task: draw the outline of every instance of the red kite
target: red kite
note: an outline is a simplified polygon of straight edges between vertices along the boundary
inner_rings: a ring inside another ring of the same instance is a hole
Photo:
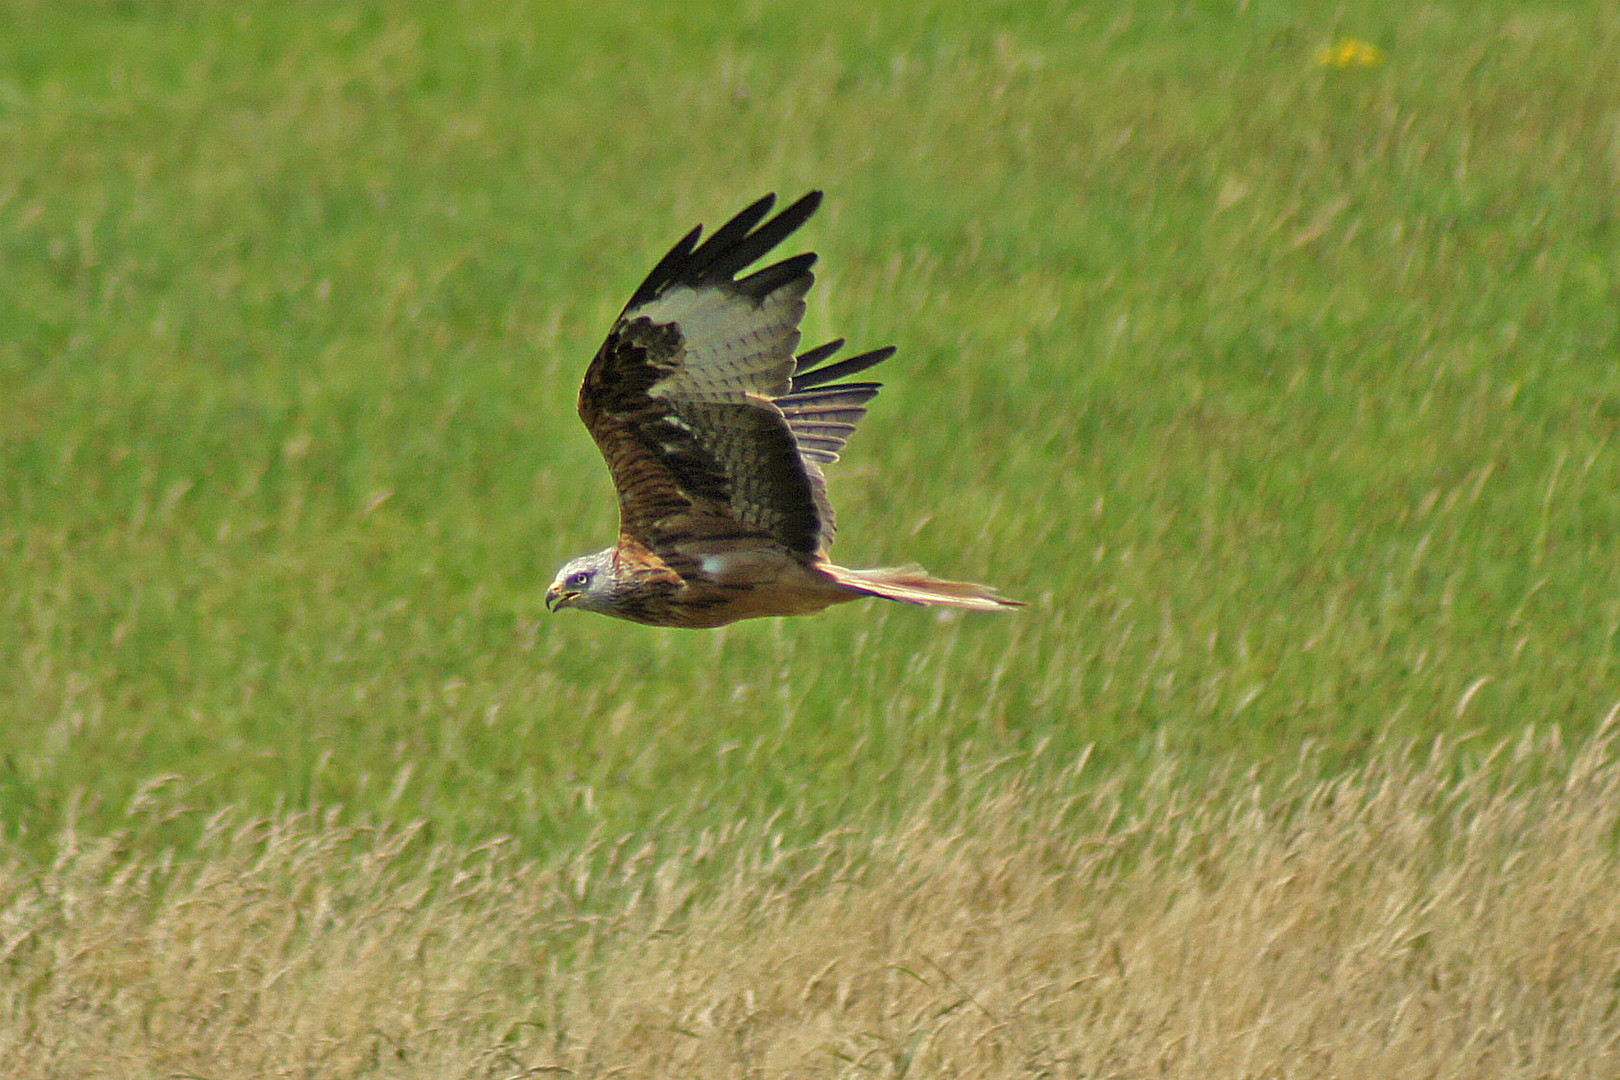
[[[868,597],[980,611],[997,611],[1019,606],[985,585],[939,580],[917,567],[850,570],[827,561],[835,524],[820,466],[834,461],[881,384],[838,381],[871,368],[895,353],[891,346],[830,363],[842,340],[795,355],[815,253],[800,254],[738,277],[803,224],[818,207],[822,194],[814,190],[766,221],[775,195],[754,202],[699,245],[702,227],[694,228],[659,262],[631,298],[585,374],[578,401],[579,414],[605,458],[618,492],[621,524],[617,545],[567,562],[546,594],[549,609],[572,607],[656,626],[709,629],[746,618],[814,613],[832,604]]]

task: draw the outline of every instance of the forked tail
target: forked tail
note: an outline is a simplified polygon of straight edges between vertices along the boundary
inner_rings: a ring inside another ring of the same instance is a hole
[[[984,612],[1004,611],[1023,606],[1022,602],[1002,597],[992,587],[974,583],[950,581],[934,577],[918,566],[912,566],[854,570],[828,564],[821,567],[840,583],[868,594],[906,603],[940,606]]]

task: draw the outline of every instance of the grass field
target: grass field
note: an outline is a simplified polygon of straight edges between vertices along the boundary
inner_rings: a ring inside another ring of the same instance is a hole
[[[512,1076],[556,1066],[580,1075],[813,1076],[1612,1076],[1620,1029],[1620,944],[1601,897],[1615,895],[1613,745],[1597,732],[1620,687],[1620,43],[1620,15],[1607,3],[954,5],[146,4],[78,1],[0,6],[0,997],[0,1057],[17,1076]],[[883,395],[831,478],[846,566],[915,561],[1031,601],[1013,618],[953,618],[877,603],[695,634],[543,610],[555,566],[612,538],[613,494],[572,402],[584,365],[640,275],[693,222],[715,225],[763,191],[829,193],[801,241],[823,255],[805,340],[899,345]]]
[[[1620,774],[1611,733],[1574,753],[1549,739],[1523,740],[1459,782],[1447,758],[1382,754],[1326,783],[1301,770],[1264,791],[1235,773],[1192,788],[1183,770],[1154,769],[1127,807],[1114,782],[1063,792],[1056,783],[977,779],[975,806],[962,806],[942,780],[914,793],[912,810],[893,827],[852,828],[784,848],[751,822],[695,833],[673,850],[606,841],[545,867],[504,845],[433,845],[420,828],[379,832],[341,827],[310,814],[249,822],[209,821],[189,858],[170,860],[70,831],[49,868],[0,867],[0,941],[11,982],[0,993],[0,1065],[8,1075],[88,1078],[673,1076],[742,1077],[1531,1077],[1607,1080],[1620,1064],[1617,1000]],[[1054,778],[1078,786],[1086,772],[1071,768]],[[1564,773],[1560,783],[1540,782],[1549,764]]]

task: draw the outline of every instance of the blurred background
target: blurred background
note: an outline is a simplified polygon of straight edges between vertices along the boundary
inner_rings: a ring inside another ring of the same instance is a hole
[[[511,836],[542,859],[589,835],[775,816],[795,835],[903,811],[915,782],[962,768],[1057,774],[1088,747],[1101,776],[1133,776],[1168,756],[1191,766],[1289,761],[1313,746],[1325,771],[1359,762],[1378,741],[1547,727],[1589,732],[1615,702],[1620,596],[1616,221],[1620,141],[1616,16],[1605,4],[816,4],[136,4],[8,4],[0,28],[0,823],[25,846],[47,842],[67,809],[106,830],[154,783],[199,806],[335,808],[348,820],[422,819],[444,838]],[[823,255],[804,338],[899,347],[874,410],[830,478],[846,565],[919,561],[939,574],[991,581],[1031,606],[1011,618],[955,618],[879,603],[695,634],[545,613],[541,598],[556,564],[613,538],[613,488],[572,407],[582,370],[629,292],[674,239],[773,190],[789,197],[824,187],[826,208],[794,241]]]

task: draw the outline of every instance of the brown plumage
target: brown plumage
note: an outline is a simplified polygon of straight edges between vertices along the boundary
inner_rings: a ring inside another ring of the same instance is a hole
[[[565,564],[546,596],[549,608],[575,607],[653,625],[706,629],[745,618],[809,613],[871,595],[911,603],[993,612],[1019,606],[986,586],[935,579],[917,567],[851,570],[832,565],[825,556],[836,531],[820,465],[834,461],[880,384],[843,381],[892,356],[893,346],[830,363],[842,340],[794,356],[815,254],[799,254],[738,278],[814,214],[822,195],[812,191],[771,218],[772,194],[750,205],[700,245],[701,227],[692,230],[659,262],[629,301],[585,374],[578,401],[579,414],[605,457],[619,496],[621,527],[617,545]]]

